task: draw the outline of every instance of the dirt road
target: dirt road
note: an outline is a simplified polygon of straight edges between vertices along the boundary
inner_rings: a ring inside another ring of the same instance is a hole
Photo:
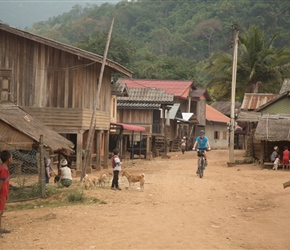
[[[144,193],[138,190],[137,185],[129,189],[125,189],[127,182],[121,183],[122,191],[114,191],[109,188],[85,191],[86,195],[93,196],[106,201],[108,204],[95,204],[84,206],[76,206],[49,208],[44,207],[26,211],[6,212],[3,221],[4,227],[13,229],[12,233],[0,239],[0,249],[290,249],[290,188],[284,189],[282,183],[290,180],[290,171],[261,170],[260,166],[253,164],[236,166],[228,168],[226,164],[228,160],[228,150],[214,150],[208,153],[209,164],[202,179],[195,175],[196,153],[192,152],[180,153],[170,153],[171,158],[167,160],[156,157],[153,161],[136,160],[134,165],[128,168],[133,173],[145,173],[146,181]],[[245,152],[235,151],[235,157],[240,159]]]

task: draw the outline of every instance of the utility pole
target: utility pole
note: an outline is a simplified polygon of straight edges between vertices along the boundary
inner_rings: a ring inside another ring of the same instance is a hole
[[[107,55],[111,38],[112,31],[114,22],[113,18],[109,32],[105,50],[102,63],[100,74],[100,76],[97,88],[96,98],[95,98],[93,114],[92,114],[89,132],[87,140],[85,154],[84,159],[84,163],[82,167],[81,182],[84,177],[86,173],[86,168],[89,161],[89,158],[91,155],[92,142],[93,140],[95,129],[95,118],[96,112],[99,107],[99,101],[100,93],[103,77]]]
[[[233,57],[232,76],[231,95],[231,105],[230,124],[230,139],[229,158],[229,162],[230,164],[234,164],[234,142],[235,122],[235,101],[236,83],[237,63],[238,43],[238,30],[236,26],[237,25],[233,25],[233,33],[234,37],[233,46]]]

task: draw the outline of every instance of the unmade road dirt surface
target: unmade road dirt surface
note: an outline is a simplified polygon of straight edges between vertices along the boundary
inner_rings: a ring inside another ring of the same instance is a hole
[[[135,184],[130,190],[125,188],[129,183],[120,179],[122,191],[113,191],[109,187],[83,191],[87,196],[96,197],[107,202],[107,204],[82,205],[50,208],[38,207],[32,210],[6,212],[3,221],[3,226],[13,230],[11,234],[4,235],[0,242],[0,249],[290,249],[290,188],[283,189],[282,183],[290,180],[290,171],[262,170],[258,164],[239,165],[229,168],[226,163],[229,159],[227,150],[214,150],[208,153],[209,164],[202,179],[195,175],[197,157],[195,152],[186,152],[183,156],[181,152],[169,153],[170,159],[155,158],[151,161],[136,160],[124,163],[131,173],[144,173],[146,178],[145,188],[144,192],[140,192]],[[244,151],[235,151],[235,158],[243,159]],[[76,182],[72,185],[80,185]],[[97,175],[99,171],[92,174]]]

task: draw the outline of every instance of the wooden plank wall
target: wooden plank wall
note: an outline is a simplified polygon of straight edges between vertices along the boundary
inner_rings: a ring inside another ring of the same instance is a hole
[[[60,108],[36,108],[22,107],[26,112],[43,122],[46,125],[55,131],[59,133],[77,133],[81,131],[89,130],[91,121],[92,114],[93,110],[83,109],[76,109],[66,108],[68,109]],[[110,115],[109,113],[97,111],[96,116],[96,130],[109,130],[110,122]]]
[[[117,121],[123,123],[127,123],[132,124],[130,123],[137,124],[152,124],[153,115],[153,111],[148,109],[118,109],[117,117]]]
[[[36,142],[31,138],[17,130],[12,127],[1,121],[0,124],[0,151],[6,150],[8,149],[10,150],[14,148],[24,150],[30,150],[32,149],[32,145]]]
[[[93,109],[96,96],[97,85],[100,72],[101,64],[83,58],[77,55],[71,54],[51,47],[4,31],[0,31],[0,68],[8,69],[12,70],[11,84],[10,88],[11,92],[11,100],[20,106],[33,107],[73,108]],[[111,72],[109,68],[105,68],[102,87],[101,90],[99,110],[110,113],[110,108],[111,88],[110,84],[111,80]]]

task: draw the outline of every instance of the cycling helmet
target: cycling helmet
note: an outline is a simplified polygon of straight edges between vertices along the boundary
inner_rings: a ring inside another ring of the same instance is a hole
[[[206,131],[202,130],[201,129],[200,134],[204,134],[203,135],[206,133],[204,132]]]

